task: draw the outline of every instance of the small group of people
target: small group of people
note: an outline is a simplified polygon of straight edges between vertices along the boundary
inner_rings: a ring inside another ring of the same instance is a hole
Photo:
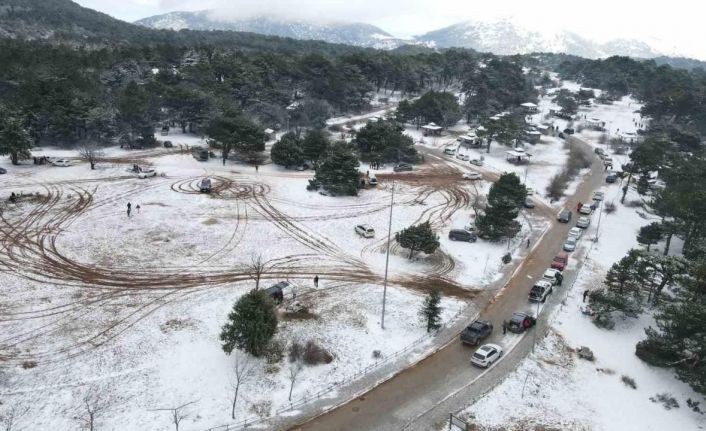
[[[380,169],[381,163],[377,161],[374,161],[369,163],[369,168],[372,169]]]
[[[132,211],[132,206],[131,202],[128,202],[127,205],[127,213],[128,219],[131,215]],[[141,207],[138,203],[135,207],[136,210],[139,215]]]

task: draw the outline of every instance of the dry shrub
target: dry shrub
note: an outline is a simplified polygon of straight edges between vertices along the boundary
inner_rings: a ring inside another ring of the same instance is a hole
[[[333,356],[325,349],[320,346],[315,342],[313,340],[309,340],[306,344],[303,356],[303,361],[308,365],[327,364],[333,362]]]
[[[613,201],[609,201],[611,202],[606,202],[604,205],[604,209],[605,213],[610,214],[614,213],[617,209],[617,207]]]
[[[622,375],[621,380],[625,385],[633,389],[636,389],[637,387],[636,383],[634,379],[626,375]]]
[[[300,343],[295,341],[290,346],[288,354],[288,358],[290,362],[295,362],[303,358],[304,352],[304,347]]]

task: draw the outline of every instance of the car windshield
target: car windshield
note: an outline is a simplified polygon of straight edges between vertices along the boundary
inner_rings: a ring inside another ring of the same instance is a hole
[[[474,323],[468,327],[469,330],[474,332],[478,332],[482,331],[485,326],[485,325],[475,322],[477,323]]]
[[[485,359],[485,355],[479,352],[477,352],[473,354],[473,357],[480,360],[484,360]]]

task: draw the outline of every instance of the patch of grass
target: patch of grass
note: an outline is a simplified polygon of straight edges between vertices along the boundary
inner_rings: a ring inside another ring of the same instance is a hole
[[[678,408],[680,407],[677,401],[671,394],[667,393],[661,393],[649,398],[651,401],[657,403],[661,403],[665,409],[670,410],[673,408]]]

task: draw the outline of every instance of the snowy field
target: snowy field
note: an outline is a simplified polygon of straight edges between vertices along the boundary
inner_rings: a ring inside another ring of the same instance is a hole
[[[77,429],[85,412],[83,400],[87,395],[102,408],[97,420],[101,430],[173,430],[168,409],[183,405],[183,428],[199,429],[282,414],[289,404],[289,363],[286,358],[275,365],[252,359],[253,375],[240,389],[235,421],[229,417],[235,359],[223,353],[217,336],[234,301],[254,286],[244,266],[259,252],[273,266],[260,283],[264,286],[286,279],[297,285],[297,300],[310,307],[306,318],[282,316],[276,339],[288,344],[313,340],[334,355],[331,364],[305,367],[292,389],[292,403],[330,389],[325,396],[334,397],[339,386],[359,376],[359,372],[406,348],[410,361],[437,347],[438,340],[427,334],[418,313],[428,286],[442,285],[443,324],[451,324],[473,305],[474,293],[496,279],[507,244],[450,242],[447,229],[464,226],[472,220],[469,202],[474,193],[487,193],[487,184],[463,181],[458,167],[436,159],[396,181],[392,232],[421,221],[430,221],[440,235],[441,247],[435,254],[407,259],[407,251],[392,245],[385,330],[379,329],[389,206],[392,187],[388,169],[377,172],[381,185],[350,198],[332,198],[304,190],[312,173],[289,171],[269,164],[256,169],[229,161],[224,167],[218,159],[199,163],[178,145],[199,145],[201,137],[171,134],[175,148],[131,151],[110,147],[95,171],[76,158],[77,152],[45,147],[34,154],[76,159],[73,167],[10,165],[3,159],[0,163],[9,173],[0,177],[0,191],[5,197],[13,191],[23,195],[17,204],[3,203],[2,294],[0,301],[4,314],[0,354],[6,366],[0,373],[4,397],[0,410],[29,408],[16,429]],[[156,168],[158,176],[141,180],[128,170],[134,164]],[[353,233],[356,223],[373,224],[377,237],[365,240]],[[206,176],[214,181],[211,195],[198,193],[198,182]],[[522,235],[531,227],[543,229],[542,220],[524,219]],[[315,274],[322,280],[316,289],[311,281]],[[132,203],[133,215],[127,218],[126,203]],[[508,246],[514,250],[520,238]]]

